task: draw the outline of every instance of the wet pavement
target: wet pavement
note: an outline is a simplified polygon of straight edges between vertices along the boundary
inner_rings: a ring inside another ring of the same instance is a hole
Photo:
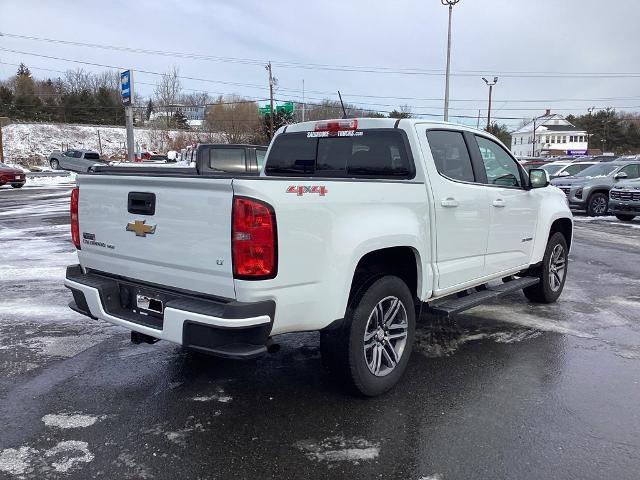
[[[280,336],[281,351],[254,362],[233,362],[186,352],[171,344],[132,345],[126,330],[76,314],[65,307],[71,297],[62,284],[65,266],[76,261],[68,233],[68,187],[0,191],[0,478],[132,478],[285,478],[484,479],[601,478],[631,479],[640,477],[640,220],[626,224],[610,218],[594,221],[578,216],[566,290],[556,305],[532,305],[519,293],[469,311],[450,322],[420,322],[416,347],[404,379],[393,391],[376,399],[348,397],[321,367],[317,333]]]

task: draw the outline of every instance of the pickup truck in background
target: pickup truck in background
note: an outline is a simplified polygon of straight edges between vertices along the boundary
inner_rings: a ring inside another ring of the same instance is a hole
[[[544,170],[525,171],[501,142],[486,132],[463,126],[412,119],[344,119],[295,124],[279,129],[267,152],[265,166],[259,176],[230,174],[215,168],[183,169],[97,167],[93,173],[79,176],[71,197],[71,233],[80,263],[68,267],[65,284],[73,293],[72,310],[130,329],[133,342],[166,340],[203,352],[231,358],[253,358],[266,352],[274,336],[290,332],[319,331],[324,364],[358,393],[373,397],[391,388],[402,376],[412,350],[416,317],[422,315],[452,315],[509,292],[521,290],[531,302],[553,303],[561,294],[566,278],[574,222],[563,193],[549,184]],[[199,159],[214,158],[201,147]]]
[[[100,159],[98,152],[81,149],[71,149],[64,152],[58,151],[53,151],[49,157],[49,163],[52,169],[57,170],[68,170],[78,172],[88,172],[90,168],[96,165],[105,164],[106,162]]]
[[[258,175],[263,167],[265,157],[267,150],[266,146],[239,144],[199,144],[195,152],[196,158],[196,167],[200,173],[207,174],[215,173],[248,174]]]

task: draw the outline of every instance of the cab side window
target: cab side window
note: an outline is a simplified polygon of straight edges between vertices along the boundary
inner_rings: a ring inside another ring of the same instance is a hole
[[[427,137],[437,171],[444,177],[454,180],[469,182],[474,182],[475,180],[470,157],[462,132],[432,130],[434,131],[427,131]]]
[[[523,187],[519,168],[515,161],[500,145],[489,139],[477,135],[475,136],[487,176],[487,184],[506,187]]]
[[[640,176],[640,165],[636,164],[633,164],[626,166],[619,171],[627,174],[627,179],[632,179],[639,178]]]

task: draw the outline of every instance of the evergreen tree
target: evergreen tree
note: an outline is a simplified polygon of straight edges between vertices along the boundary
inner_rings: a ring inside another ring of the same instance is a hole
[[[29,69],[24,63],[20,63],[16,75],[16,77],[31,77],[31,73]]]
[[[150,120],[151,114],[152,114],[154,110],[154,106],[151,98],[150,98],[147,104],[145,115],[145,119],[148,121]]]
[[[188,130],[189,128],[188,122],[186,117],[182,112],[178,110],[173,114],[172,119],[172,123],[176,128],[184,130]]]

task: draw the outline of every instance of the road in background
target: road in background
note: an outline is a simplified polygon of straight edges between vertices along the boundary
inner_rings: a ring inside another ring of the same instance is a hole
[[[530,305],[521,293],[509,296],[504,302],[480,306],[447,323],[420,322],[415,350],[403,381],[389,394],[369,400],[346,395],[321,368],[317,333],[280,336],[282,350],[257,361],[235,362],[188,353],[173,344],[132,345],[127,331],[74,313],[66,307],[71,295],[62,285],[65,265],[77,262],[68,234],[68,187],[0,191],[0,420],[0,478],[301,478],[487,479],[635,478],[640,470],[640,417],[637,410],[640,397],[640,221],[624,224],[612,218],[593,220],[578,216],[566,289],[557,305]]]

